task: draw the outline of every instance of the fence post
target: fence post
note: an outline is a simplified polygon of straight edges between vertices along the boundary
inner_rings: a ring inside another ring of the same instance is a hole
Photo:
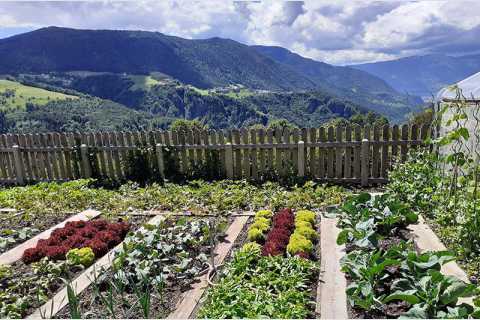
[[[164,172],[164,166],[163,153],[163,149],[161,144],[156,144],[156,151],[157,161],[160,177],[163,179],[165,179]]]
[[[16,177],[17,184],[22,185],[24,184],[24,173],[23,168],[20,151],[20,147],[18,145],[14,145],[12,146],[13,152],[15,169]]]
[[[298,177],[304,177],[305,175],[305,154],[304,149],[305,151],[305,142],[303,141],[299,141],[298,144]]]
[[[363,139],[361,145],[361,186],[368,186],[369,170],[369,140],[367,139]]]
[[[86,144],[81,144],[80,148],[81,156],[82,167],[84,176],[84,178],[90,178],[92,174],[89,160],[88,153],[88,148]]]
[[[229,141],[225,146],[225,158],[226,174],[228,179],[233,179],[233,147],[231,143]]]

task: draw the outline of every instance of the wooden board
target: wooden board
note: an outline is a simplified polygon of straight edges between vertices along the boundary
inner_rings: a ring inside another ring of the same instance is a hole
[[[207,278],[208,274],[204,274],[193,284],[191,289],[183,293],[175,309],[168,317],[168,319],[189,319],[192,315],[192,313],[206,290],[208,285]],[[226,232],[227,236],[225,241],[217,245],[215,249],[215,265],[221,265],[232,248],[235,241],[241,232],[249,218],[248,216],[240,216],[236,217]]]
[[[336,227],[337,223],[337,218],[328,218],[322,217],[321,222],[320,234],[321,248],[321,260],[320,277],[317,288],[316,312],[317,316],[321,314],[321,319],[348,319],[347,309],[346,286],[346,280],[344,275],[340,270],[340,260],[344,254],[344,246],[339,246],[335,243],[340,230]]]
[[[425,222],[421,216],[418,223],[410,225],[408,229],[412,232],[416,246],[421,253],[431,251],[444,251],[448,249],[445,246],[437,236]],[[469,282],[468,276],[465,272],[456,262],[452,261],[442,266],[441,270],[445,275],[449,275],[454,276],[462,280],[462,281]]]
[[[0,264],[7,265],[12,264],[21,259],[24,251],[29,248],[35,247],[40,239],[47,239],[50,235],[53,230],[64,227],[67,222],[84,220],[84,221],[92,219],[100,215],[99,211],[89,209],[82,212],[69,218],[53,227],[41,233],[17,246],[4,253],[0,257]]]

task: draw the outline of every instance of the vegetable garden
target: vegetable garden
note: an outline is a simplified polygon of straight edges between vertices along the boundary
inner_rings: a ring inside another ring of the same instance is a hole
[[[132,183],[109,189],[92,180],[80,180],[63,183],[44,183],[23,187],[3,188],[0,194],[0,317],[9,318],[319,318],[480,318],[480,301],[477,280],[480,275],[480,221],[478,217],[478,154],[466,152],[462,145],[471,135],[461,124],[464,114],[462,107],[454,106],[453,129],[445,135],[411,151],[406,162],[398,163],[389,173],[389,183],[376,192],[323,185],[310,181],[300,185],[286,187],[272,182],[262,184],[227,180],[212,182],[194,181],[184,184],[165,183],[142,186]],[[440,152],[447,145],[453,146],[453,154]]]

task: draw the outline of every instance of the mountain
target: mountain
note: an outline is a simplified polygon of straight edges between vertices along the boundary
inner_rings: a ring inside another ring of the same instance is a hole
[[[272,46],[252,46],[259,52],[282,64],[287,65],[297,72],[305,76],[319,87],[323,89],[367,107],[395,119],[400,119],[407,113],[411,111],[408,106],[422,105],[422,101],[418,97],[406,95],[401,95],[383,80],[366,72],[349,67],[335,66],[303,57],[284,48]]]
[[[165,35],[155,32],[99,30],[82,30],[54,27],[49,27],[0,40],[0,74],[19,73],[37,73],[75,71],[85,71],[142,74],[156,71],[164,73],[183,82],[201,88],[209,88],[237,83],[253,88],[280,90],[312,89],[316,86],[303,76],[285,67],[258,53],[250,47],[232,40],[216,38],[201,40],[191,40]]]
[[[433,55],[413,56],[390,61],[353,65],[350,67],[367,72],[384,80],[390,85],[398,91],[429,98],[436,94],[441,88],[455,83],[471,75],[480,71],[480,55],[474,55],[454,57],[438,54]]]
[[[285,119],[298,126],[315,127],[336,118],[381,120],[377,114],[367,114],[367,110],[348,102],[318,92],[258,92],[246,89],[226,92],[216,92],[212,90],[203,90],[187,85],[183,85],[176,80],[157,78],[158,75],[150,76],[84,73],[57,73],[45,75],[23,75],[18,79],[26,87],[61,94],[74,94],[77,99],[53,100],[45,104],[36,105],[32,103],[25,108],[14,108],[5,114],[0,111],[0,132],[16,132],[29,133],[55,131],[135,130],[143,130],[159,128],[166,129],[176,119],[198,120],[212,129],[247,127],[254,125],[266,125],[276,119]]]
[[[0,74],[39,74],[55,72],[64,73],[74,71],[140,75],[147,75],[153,72],[158,72],[200,89],[208,89],[240,84],[250,89],[258,89],[279,92],[294,92],[317,91],[342,100],[350,100],[355,104],[383,114],[396,122],[404,120],[406,115],[418,109],[419,99],[398,93],[382,80],[365,72],[346,67],[337,67],[302,57],[282,48],[274,47],[252,47],[227,39],[215,38],[200,40],[192,40],[169,36],[156,32],[100,30],[82,30],[54,27],[49,27],[0,40]]]

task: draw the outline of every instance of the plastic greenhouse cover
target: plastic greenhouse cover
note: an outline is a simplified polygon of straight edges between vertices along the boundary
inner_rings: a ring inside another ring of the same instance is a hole
[[[479,72],[457,83],[457,85],[461,90],[464,97],[468,100],[476,100],[480,99],[480,72]],[[450,87],[445,88],[441,89],[437,95],[437,100],[448,99],[456,99],[456,91]]]

